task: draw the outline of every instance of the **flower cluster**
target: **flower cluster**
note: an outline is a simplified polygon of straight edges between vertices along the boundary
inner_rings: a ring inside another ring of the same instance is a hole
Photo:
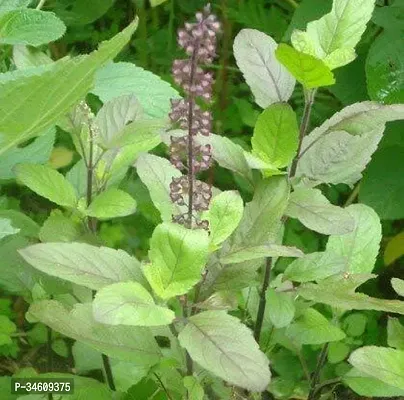
[[[171,137],[170,152],[170,158],[173,165],[178,169],[187,171],[187,175],[173,179],[170,186],[171,198],[173,202],[181,206],[186,206],[188,210],[185,214],[173,216],[173,220],[190,228],[197,227],[208,229],[208,221],[200,220],[194,214],[208,209],[212,193],[211,186],[196,179],[196,174],[209,168],[212,160],[210,144],[201,145],[195,142],[194,138],[198,135],[209,136],[212,126],[212,117],[210,112],[202,109],[196,100],[201,100],[206,104],[212,100],[213,73],[203,71],[202,66],[211,64],[216,55],[216,36],[220,29],[220,25],[215,16],[211,14],[209,5],[201,12],[196,14],[196,23],[186,23],[184,28],[178,31],[178,43],[185,51],[189,57],[181,60],[175,60],[173,64],[173,74],[175,82],[183,89],[186,98],[179,100],[172,100],[172,109],[169,116],[172,123],[188,133],[182,137]]]

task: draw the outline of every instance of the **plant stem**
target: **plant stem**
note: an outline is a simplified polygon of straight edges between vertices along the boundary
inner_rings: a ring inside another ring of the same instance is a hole
[[[297,9],[299,6],[299,4],[294,0],[284,0],[287,2],[294,8]]]
[[[289,177],[292,178],[295,176],[296,172],[303,141],[308,129],[315,95],[316,91],[314,90],[305,91],[305,104],[303,116],[302,121],[299,132],[299,140],[297,154],[292,163],[289,173]]]
[[[320,384],[319,383],[315,389],[315,397],[320,397],[322,393],[322,390],[328,386],[337,385],[341,383],[341,379],[339,378],[337,378],[333,379],[327,380]]]
[[[172,400],[172,398],[170,394],[164,384],[161,379],[157,373],[154,373],[154,374],[159,382],[161,386],[167,397],[167,399]]]
[[[266,305],[266,292],[269,286],[271,272],[272,266],[272,258],[266,258],[266,264],[263,284],[260,295],[260,301],[254,331],[254,337],[258,344],[259,342],[262,328],[264,317]]]
[[[89,154],[86,167],[87,167],[87,190],[86,197],[87,207],[91,205],[92,200],[93,186],[94,162],[94,141],[93,128],[90,121],[89,132]],[[111,367],[109,359],[105,354],[102,354],[102,358],[106,376],[107,383],[112,391],[116,390]],[[92,217],[88,217],[87,223],[88,225],[88,229],[94,234],[96,234],[97,228],[97,219]],[[93,296],[95,294],[93,291]]]
[[[359,182],[351,193],[344,205],[344,207],[348,207],[350,205],[355,201],[359,194],[360,188],[360,182]]]
[[[49,327],[47,327],[47,371],[48,373],[52,372],[53,368],[52,348],[52,329]],[[53,400],[53,395],[52,393],[48,393],[48,400]]]
[[[44,5],[46,1],[47,0],[40,0],[36,8],[36,10],[41,10]]]
[[[327,342],[323,347],[321,352],[317,363],[316,368],[312,377],[310,387],[310,392],[308,398],[308,400],[317,400],[317,395],[318,393],[317,386],[320,376],[321,370],[326,360],[327,355],[328,353],[329,345]]]

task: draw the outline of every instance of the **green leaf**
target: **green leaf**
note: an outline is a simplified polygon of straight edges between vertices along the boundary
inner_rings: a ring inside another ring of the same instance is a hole
[[[338,68],[352,61],[355,56],[354,49],[360,40],[372,15],[375,4],[375,0],[334,0],[332,11],[318,20],[309,23],[307,27],[305,48],[313,48],[311,54],[322,60],[332,69]],[[295,46],[296,42],[293,44],[299,51],[302,46]]]
[[[354,220],[355,224],[354,230],[349,234],[331,236],[327,244],[327,251],[346,257],[347,264],[346,268],[346,272],[355,273],[370,273],[373,269],[379,250],[382,234],[380,221],[378,215],[370,207],[360,204],[354,204],[345,209]]]
[[[96,78],[95,86],[92,92],[98,96],[104,103],[114,98],[126,95],[135,95],[147,115],[153,118],[162,118],[166,117],[170,110],[170,99],[180,98],[178,93],[169,83],[162,80],[156,75],[133,64],[125,62],[113,63],[106,66],[97,73]]]
[[[61,304],[54,300],[44,300],[31,305],[28,312],[28,318],[31,320],[35,319],[40,321],[57,332],[79,341],[115,359],[126,361],[131,361],[140,365],[146,365],[151,366],[157,363],[161,356],[160,350],[150,330],[144,327],[128,327],[120,325],[116,326],[107,325],[96,322],[93,317],[91,304],[76,304],[70,312]]]
[[[366,327],[368,320],[365,314],[361,313],[350,313],[343,321],[343,329],[346,333],[349,336],[353,337],[357,337],[361,336],[365,333]]]
[[[327,86],[335,84],[335,78],[329,67],[321,60],[311,55],[296,50],[291,46],[282,43],[278,47],[275,53],[277,58],[288,70],[296,79],[299,82],[305,87],[310,89]]]
[[[351,185],[355,183],[362,177],[361,173],[369,162],[372,154],[376,149],[385,127],[386,122],[404,119],[404,105],[383,105],[372,102],[364,102],[348,106],[328,120],[303,139],[302,148],[296,176],[309,178],[314,184],[325,183],[345,183]]]
[[[333,307],[340,308],[344,310],[369,310],[384,311],[404,315],[404,302],[396,300],[385,300],[371,297],[364,294],[355,292],[356,287],[363,283],[367,280],[374,276],[361,274],[347,275],[335,275],[328,278],[317,284],[308,283],[300,286],[297,290],[298,294],[307,300],[327,304]]]
[[[384,262],[386,266],[390,265],[399,259],[404,255],[404,231],[388,240],[384,253]]]
[[[15,332],[17,329],[16,325],[6,316],[4,315],[0,315],[0,346],[13,344],[12,343],[12,341],[11,334]]]
[[[267,308],[267,312],[270,320],[276,328],[282,328],[288,326],[292,321],[294,317],[295,313],[295,309],[294,300],[290,293],[277,292],[273,289],[268,289],[266,293]]]
[[[156,294],[163,299],[168,299],[175,296],[187,293],[201,278],[201,274],[207,261],[209,241],[206,231],[202,230],[194,230],[188,229],[180,225],[172,223],[163,223],[156,228],[150,241],[150,246],[149,257],[152,265],[146,265],[144,269],[144,273]]]
[[[20,69],[30,67],[38,67],[45,64],[50,64],[54,62],[48,55],[44,53],[40,50],[29,46],[21,45],[14,45],[13,48],[13,60],[17,68]]]
[[[50,275],[96,290],[113,283],[133,280],[142,283],[146,282],[140,268],[140,263],[123,250],[115,250],[110,248],[93,246],[83,243],[44,243],[30,246],[20,251],[20,253],[25,260],[37,269]]]
[[[240,263],[240,262],[252,260],[269,257],[302,257],[304,254],[298,249],[294,247],[290,247],[274,244],[270,244],[266,245],[256,246],[244,248],[240,248],[234,251],[228,253],[224,256],[220,258],[220,262],[224,264]]]
[[[33,0],[0,0],[0,13],[2,13],[13,10],[19,8],[24,8],[28,6],[31,2]]]
[[[395,146],[383,148],[376,152],[365,172],[360,187],[359,198],[361,202],[370,206],[377,212],[381,219],[399,219],[404,218],[404,165],[402,161],[404,158],[404,147]]]
[[[404,390],[404,351],[387,348],[372,346],[367,346],[354,351],[349,358],[349,362],[357,369],[361,372],[371,376],[387,384],[399,389]]]
[[[102,220],[126,216],[134,213],[136,209],[136,202],[128,193],[116,188],[109,188],[94,198],[94,199],[88,208],[84,211],[86,215]]]
[[[93,304],[93,313],[96,321],[109,325],[153,326],[168,325],[175,319],[175,313],[167,308],[156,305],[151,295],[143,286],[136,282],[120,282],[102,288],[96,295]]]
[[[57,40],[65,33],[66,29],[64,24],[54,13],[31,9],[18,9],[0,15],[0,43],[12,45],[20,44],[37,46]]]
[[[229,315],[222,311],[208,311],[190,317],[186,326],[179,336],[180,343],[189,353],[192,359],[204,368],[231,384],[253,391],[259,392],[265,390],[270,380],[269,362],[265,355],[261,352],[252,335],[251,331],[236,318]]]
[[[30,218],[24,214],[18,211],[12,210],[0,210],[0,218],[10,220],[13,227],[19,230],[19,235],[29,237],[36,238],[38,237],[39,227],[37,223]]]
[[[12,223],[9,219],[1,218],[0,219],[0,239],[2,239],[7,236],[13,235],[19,232],[21,230],[20,229],[13,227]]]
[[[51,130],[37,138],[34,142],[24,147],[15,147],[2,154],[0,160],[0,179],[15,179],[14,167],[18,164],[24,163],[45,164],[50,158],[55,139],[55,131],[52,127]]]
[[[399,50],[402,49],[404,44],[404,39],[402,34],[387,31],[378,36],[369,50],[366,62],[366,76],[368,92],[371,99],[377,101],[389,104],[404,102],[404,75],[403,71],[404,57],[403,52]]]
[[[404,327],[400,322],[399,320],[395,318],[389,317],[388,321],[387,330],[387,341],[389,346],[395,348],[399,350],[404,350]]]
[[[14,169],[17,179],[33,191],[41,196],[46,198],[55,203],[64,207],[75,208],[78,200],[76,192],[73,186],[65,178],[62,174],[48,166],[32,164],[19,164]]]
[[[397,278],[393,278],[391,281],[393,288],[400,296],[404,297],[404,280],[399,279]]]
[[[238,66],[242,72],[247,83],[250,87],[254,95],[256,103],[262,108],[266,108],[273,103],[279,102],[288,101],[292,94],[295,84],[295,80],[286,69],[283,65],[278,62],[275,56],[277,45],[275,41],[269,36],[263,33],[253,29],[243,29],[236,37],[234,43],[234,53]]]
[[[351,388],[355,392],[361,396],[372,397],[379,397],[386,398],[386,396],[391,397],[400,396],[404,396],[404,390],[391,386],[356,369],[357,368],[352,368],[347,374],[343,376],[343,382]]]
[[[344,271],[346,266],[346,258],[329,251],[324,252],[317,252],[304,255],[303,257],[293,261],[287,268],[284,273],[284,279],[302,283],[312,281],[319,281],[333,275]]]
[[[258,184],[251,202],[246,205],[242,219],[238,227],[229,240],[231,246],[229,250],[232,252],[237,250],[266,244],[271,241],[273,241],[277,238],[279,225],[287,204],[289,196],[289,185],[286,177],[272,177],[262,181]]]
[[[98,50],[88,55],[69,59],[64,58],[54,63],[40,67],[28,68],[2,74],[0,78],[0,106],[2,113],[0,120],[0,128],[2,144],[1,154],[5,152],[12,147],[30,138],[42,133],[55,124],[81,100],[88,92],[92,86],[96,70],[118,54],[130,39],[137,26],[137,19],[124,30],[109,41],[101,44]],[[52,91],[48,90],[52,86]]]
[[[176,215],[182,213],[181,208],[177,205],[173,203],[170,197],[170,184],[173,178],[177,178],[181,176],[181,172],[177,169],[166,159],[150,154],[140,156],[136,163],[137,172],[140,178],[149,190],[153,203],[160,212],[163,221],[172,221],[172,215]]]
[[[204,392],[203,388],[196,378],[193,376],[186,376],[183,381],[184,381],[184,385],[187,390],[187,398],[190,400],[203,400],[204,398]]]
[[[40,230],[39,235],[41,242],[70,242],[75,240],[79,237],[81,233],[80,226],[78,223],[67,217],[59,210],[53,210],[48,218],[44,223]]]
[[[122,132],[126,125],[135,120],[143,117],[143,110],[135,95],[124,95],[123,96],[117,97],[105,103],[97,114],[94,123],[99,129],[99,141],[102,147],[107,148],[111,148],[110,143],[114,141]]]
[[[332,205],[320,190],[301,187],[295,190],[291,194],[286,214],[290,217],[298,219],[304,225],[308,228],[317,232],[327,235],[339,235],[349,233],[353,231],[355,227],[355,222],[347,210],[337,206]]]
[[[278,103],[270,106],[259,116],[254,129],[254,133],[251,140],[253,152],[263,160],[278,168],[282,168],[288,166],[295,156],[298,148],[298,126],[296,116],[292,108],[287,103]]]
[[[329,346],[327,356],[329,363],[333,364],[337,364],[345,360],[349,354],[350,352],[350,347],[346,344],[342,342],[332,342]]]
[[[307,308],[302,314],[293,324],[288,327],[286,333],[288,337],[300,344],[320,344],[342,340],[346,336],[344,332],[329,321],[319,312],[312,308]]]
[[[375,10],[373,18],[373,22],[377,25],[383,28],[388,31],[392,31],[400,33],[396,31],[404,31],[404,26],[402,17],[404,10],[404,4],[401,2],[394,2],[391,6],[377,7]]]
[[[225,191],[214,197],[210,204],[210,208],[207,215],[207,218],[209,222],[210,238],[210,247],[213,249],[217,249],[221,243],[227,239],[237,227],[242,217],[244,209],[243,205],[243,201],[240,195],[235,191]]]

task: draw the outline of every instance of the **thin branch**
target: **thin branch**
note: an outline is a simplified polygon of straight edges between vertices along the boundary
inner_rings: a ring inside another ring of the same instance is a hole
[[[157,373],[154,373],[155,376],[159,382],[168,399],[171,400],[172,400],[172,398],[170,394],[164,384],[161,379]]]
[[[36,8],[36,10],[41,10],[43,7],[46,1],[47,0],[40,0]]]
[[[313,376],[311,380],[310,391],[308,398],[308,400],[317,400],[317,392],[318,394],[317,388],[318,382],[320,378],[320,374],[327,357],[329,347],[329,343],[326,343],[323,347],[318,360]]]
[[[360,182],[359,182],[351,193],[344,205],[344,207],[348,207],[350,205],[355,201],[359,194],[360,188]]]
[[[297,9],[299,6],[299,4],[294,0],[284,0],[288,3],[294,8]]]

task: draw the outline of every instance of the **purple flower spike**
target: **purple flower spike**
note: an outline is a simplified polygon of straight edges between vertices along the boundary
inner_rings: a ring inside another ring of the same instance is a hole
[[[180,178],[174,178],[170,186],[172,201],[181,206],[187,206],[188,211],[184,214],[173,216],[173,221],[184,225],[190,228],[199,228],[208,229],[208,221],[200,220],[194,214],[208,209],[212,194],[210,185],[197,180],[195,174],[210,167],[212,158],[211,151],[211,145],[199,145],[194,142],[194,137],[198,135],[209,136],[212,128],[212,113],[204,110],[197,104],[197,100],[206,103],[210,103],[212,99],[212,89],[214,81],[213,74],[209,72],[205,72],[202,66],[211,64],[216,55],[216,37],[220,29],[220,24],[215,16],[211,12],[209,4],[202,12],[196,13],[196,23],[186,23],[184,28],[178,31],[178,43],[186,52],[188,58],[174,61],[172,71],[175,82],[182,87],[185,97],[181,100],[172,100],[172,110],[169,116],[172,122],[180,128],[188,132],[184,137],[171,137],[170,154],[170,160],[176,168],[187,171],[187,175]]]

